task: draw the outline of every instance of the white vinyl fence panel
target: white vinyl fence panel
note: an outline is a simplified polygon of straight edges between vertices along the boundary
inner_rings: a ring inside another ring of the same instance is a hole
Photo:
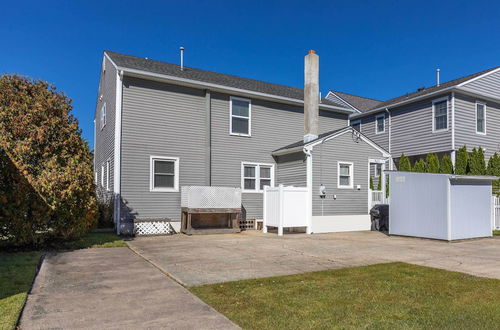
[[[494,196],[492,197],[492,201],[493,207],[492,205],[493,211],[493,228],[497,230],[500,230],[500,197],[496,196]]]
[[[267,233],[267,227],[269,226],[278,228],[278,235],[283,235],[283,228],[298,227],[305,227],[309,226],[308,221],[307,203],[308,189],[304,187],[286,187],[281,185],[278,187],[265,187],[263,196],[264,200],[263,205],[264,208],[263,213],[264,217],[263,222],[263,231]]]

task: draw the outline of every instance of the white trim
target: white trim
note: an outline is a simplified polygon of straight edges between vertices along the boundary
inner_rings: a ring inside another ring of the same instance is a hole
[[[352,127],[352,126],[358,124],[359,122],[359,132],[361,132],[362,128],[362,124],[361,119],[357,119],[359,120],[354,120],[349,122],[349,126]]]
[[[121,146],[122,124],[122,105],[123,77],[123,73],[119,71],[116,72],[115,110],[114,155],[113,167],[114,171],[113,181],[114,203],[114,219],[116,226],[117,234],[120,234],[121,214]],[[117,66],[110,60],[115,67]]]
[[[229,118],[229,134],[235,136],[251,137],[251,111],[252,103],[250,99],[243,98],[232,96],[230,96]],[[248,134],[240,133],[233,133],[232,130],[232,119],[233,117],[237,118],[246,119],[248,120]],[[232,111],[233,105],[233,100],[237,100],[250,103],[249,104],[248,115],[248,117],[236,115],[233,115]]]
[[[150,155],[150,192],[179,192],[179,164],[180,162],[178,157],[174,157],[158,156]],[[174,188],[154,188],[154,162],[158,160],[159,161],[170,161],[174,162]]]
[[[106,191],[110,191],[110,164],[111,160],[109,157],[106,161]]]
[[[455,86],[457,87],[461,87],[476,80],[480,79],[484,77],[494,73],[500,71],[500,68],[498,68],[488,72],[481,75],[468,80],[457,85]]]
[[[475,126],[476,134],[483,135],[487,135],[487,106],[485,102],[479,101],[476,100],[475,105]],[[477,130],[477,107],[478,105],[482,105],[483,106],[484,116],[484,132],[481,132]]]
[[[325,137],[312,142],[306,145],[308,147],[313,147],[324,142],[325,142],[349,132],[356,131],[351,127],[347,127],[342,130],[331,135]],[[383,156],[387,158],[391,157],[391,155],[386,151],[385,150],[374,143],[369,139],[364,136],[363,134],[358,132],[361,139],[372,147],[380,152]]]
[[[450,97],[447,96],[443,97],[432,100],[432,132],[435,133],[444,132],[449,130],[449,98]],[[436,129],[435,126],[435,104],[443,102],[444,101],[446,101],[446,128],[440,129]]]
[[[306,200],[307,216],[308,217],[307,221],[308,225],[306,228],[306,233],[311,235],[312,229],[312,216],[313,210],[312,212],[313,197],[312,193],[313,185],[313,164],[312,147],[303,147],[303,151],[306,156],[306,184],[308,192],[308,196]]]
[[[385,133],[385,122],[386,118],[385,113],[384,114],[380,114],[375,116],[375,134],[380,134]],[[383,118],[383,129],[382,131],[378,131],[378,120],[379,118]]]
[[[354,164],[353,162],[341,161],[337,161],[337,188],[340,189],[353,189],[354,185],[353,183],[354,181]],[[349,171],[350,183],[347,187],[347,185],[341,185],[340,182],[340,166],[342,165],[348,165],[349,167]]]
[[[270,173],[271,177],[270,178],[271,183],[270,184],[271,187],[274,187],[275,181],[275,168],[274,164],[269,163],[243,162],[241,164],[240,182],[241,186],[242,193],[263,193],[264,190],[260,190],[260,179],[261,181],[260,172],[260,167],[271,167]],[[245,189],[244,186],[244,179],[245,181],[244,173],[244,169],[245,165],[251,166],[255,166],[255,190]],[[268,177],[263,179],[268,180]]]
[[[101,166],[101,187],[104,187],[105,185],[105,163],[102,163]]]
[[[452,154],[454,153],[455,149],[455,92],[452,92],[451,97],[451,124],[452,142]],[[454,166],[454,162],[453,160],[453,164]]]
[[[149,77],[158,79],[164,81],[174,82],[177,84],[191,87],[207,89],[208,88],[215,91],[221,91],[235,93],[245,96],[253,96],[261,99],[270,100],[278,100],[286,103],[303,105],[305,101],[297,99],[258,92],[211,83],[207,83],[195,80],[188,79],[167,75],[154,73],[123,67],[118,67],[119,70],[124,71],[125,74],[129,76],[142,77]],[[320,103],[320,109],[349,114],[351,114],[355,111],[341,107],[333,106]]]

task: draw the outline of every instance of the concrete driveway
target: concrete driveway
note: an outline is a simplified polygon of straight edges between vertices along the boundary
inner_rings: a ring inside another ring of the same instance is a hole
[[[195,236],[178,235],[163,237],[137,238],[129,243],[130,247],[185,285],[196,285],[262,277],[275,276],[379,263],[399,261],[457,271],[485,277],[500,278],[500,238],[489,238],[451,243],[440,241],[404,237],[388,236],[378,232],[354,232],[310,235],[302,234],[289,234],[279,238],[276,234],[265,234],[249,231],[240,234]]]
[[[21,329],[200,329],[230,329],[238,327],[212,308],[204,303],[162,272],[127,248],[97,248],[49,255],[43,263],[22,315],[20,325]]]

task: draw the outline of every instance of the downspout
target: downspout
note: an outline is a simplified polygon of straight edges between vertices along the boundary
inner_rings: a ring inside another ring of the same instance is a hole
[[[306,156],[306,180],[307,192],[308,196],[306,201],[307,205],[306,207],[307,213],[307,224],[306,233],[311,235],[312,223],[312,205],[313,173],[312,164],[313,166],[312,157],[312,147],[306,146],[302,149]]]
[[[391,141],[392,127],[391,118],[391,114],[388,108],[386,106],[385,111],[387,112],[388,116],[388,151],[391,155],[389,163],[389,169],[392,170],[393,170],[393,160],[391,150]]]
[[[116,88],[115,111],[115,130],[114,153],[114,216],[116,225],[116,229],[118,236],[121,232],[121,148],[122,126],[122,102],[123,80],[123,71],[121,70],[116,73]]]
[[[207,89],[205,92],[205,109],[206,113],[205,124],[206,135],[205,142],[206,154],[205,152],[206,174],[206,184],[211,187],[212,183],[212,168],[211,139],[211,91]]]

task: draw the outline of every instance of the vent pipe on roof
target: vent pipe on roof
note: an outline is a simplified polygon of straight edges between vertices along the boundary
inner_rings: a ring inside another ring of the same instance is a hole
[[[181,46],[180,49],[180,68],[182,72],[184,69],[184,47]]]
[[[319,133],[319,125],[318,121],[319,111],[319,57],[314,50],[310,50],[308,54],[305,57],[305,74],[304,97],[304,142],[306,143],[317,138]]]
[[[439,86],[440,86],[440,71],[439,67],[436,71],[436,85]]]

